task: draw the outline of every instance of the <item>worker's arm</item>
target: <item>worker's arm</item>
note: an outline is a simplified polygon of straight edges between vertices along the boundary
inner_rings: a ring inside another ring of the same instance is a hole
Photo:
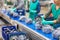
[[[56,20],[48,21],[44,20],[44,16],[41,16],[42,20],[42,24],[45,25],[50,24],[54,24],[58,21]]]
[[[60,20],[60,16],[57,20],[47,21],[43,19],[46,18],[50,15],[50,14],[52,11],[52,5],[48,13],[43,17],[42,18],[42,24],[54,24],[59,22]]]
[[[51,14],[52,10],[51,6],[50,8],[46,14],[45,14],[44,18],[46,18]]]
[[[20,0],[19,4],[16,8],[16,9],[21,8],[24,6],[24,0]]]
[[[42,21],[42,23],[43,25],[54,24],[58,21],[57,20],[47,21],[46,20]]]
[[[50,24],[54,24],[54,21],[48,21],[44,20],[44,16],[41,16],[42,20],[42,24],[45,25]]]

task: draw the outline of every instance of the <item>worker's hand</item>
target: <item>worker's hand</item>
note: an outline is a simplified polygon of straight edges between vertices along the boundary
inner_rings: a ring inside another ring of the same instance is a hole
[[[38,11],[30,10],[34,13],[36,13]]]
[[[30,10],[30,12],[36,13],[38,11],[34,10]]]
[[[54,20],[54,23],[57,23],[57,20]]]
[[[42,24],[44,25],[45,24],[45,20],[42,20]]]
[[[36,13],[38,11],[33,11]]]
[[[11,8],[10,11],[14,12],[16,9],[17,8]]]

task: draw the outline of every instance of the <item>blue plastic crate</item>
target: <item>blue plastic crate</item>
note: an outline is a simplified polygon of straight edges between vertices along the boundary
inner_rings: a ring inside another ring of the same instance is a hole
[[[11,33],[6,33],[7,27],[9,30],[13,30],[13,28],[16,32],[17,30],[15,26],[4,26],[6,27],[2,27],[2,35],[4,39],[5,40],[9,40],[9,34]]]
[[[21,35],[24,36],[23,39],[24,40],[30,40],[29,36],[24,32],[18,31],[17,32],[11,33],[10,32],[9,38],[10,40],[14,37],[16,37],[18,38],[14,40],[22,40],[21,37]],[[20,37],[19,38],[19,36],[20,36]],[[26,39],[24,39],[24,38],[25,38]]]
[[[20,13],[23,13],[21,15],[25,15],[25,9],[17,9],[14,11],[20,15]],[[21,10],[23,11],[20,11]]]
[[[5,40],[11,40],[9,39],[13,36],[17,36],[24,35],[28,38],[30,38],[26,36],[28,35],[24,32],[18,31],[17,30],[15,26],[4,26],[6,27],[2,27],[2,35],[4,39]],[[6,31],[7,28],[10,30],[13,30],[13,28],[15,32],[12,32],[8,31],[8,34]]]

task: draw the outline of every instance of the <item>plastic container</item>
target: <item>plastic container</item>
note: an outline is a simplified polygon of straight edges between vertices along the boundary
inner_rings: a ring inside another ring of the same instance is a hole
[[[16,30],[15,26],[4,26],[6,27],[2,27],[2,35],[4,39],[5,40],[9,40],[9,35],[12,29],[13,31],[13,28],[16,32],[17,28]]]
[[[29,40],[29,38],[25,32],[17,31],[18,30],[14,27],[16,26],[4,26],[6,27],[2,27],[2,35],[4,39],[5,40],[21,40],[19,39],[24,40]]]
[[[16,33],[12,33],[8,36],[11,38],[8,39],[13,40],[29,40],[29,36],[28,38],[25,32],[14,32]]]

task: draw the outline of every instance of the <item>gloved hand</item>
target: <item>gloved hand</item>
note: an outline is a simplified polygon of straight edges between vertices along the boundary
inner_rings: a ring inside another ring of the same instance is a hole
[[[37,13],[37,11],[35,10],[30,10],[30,12]]]
[[[15,8],[11,8],[10,11],[13,12],[17,9]]]
[[[43,26],[45,23],[44,16],[41,16]]]
[[[54,24],[54,21],[49,21],[43,20],[42,23],[43,25]]]
[[[44,20],[44,16],[41,16],[42,20],[42,24],[45,25],[50,24],[54,24],[54,21],[48,21]]]

